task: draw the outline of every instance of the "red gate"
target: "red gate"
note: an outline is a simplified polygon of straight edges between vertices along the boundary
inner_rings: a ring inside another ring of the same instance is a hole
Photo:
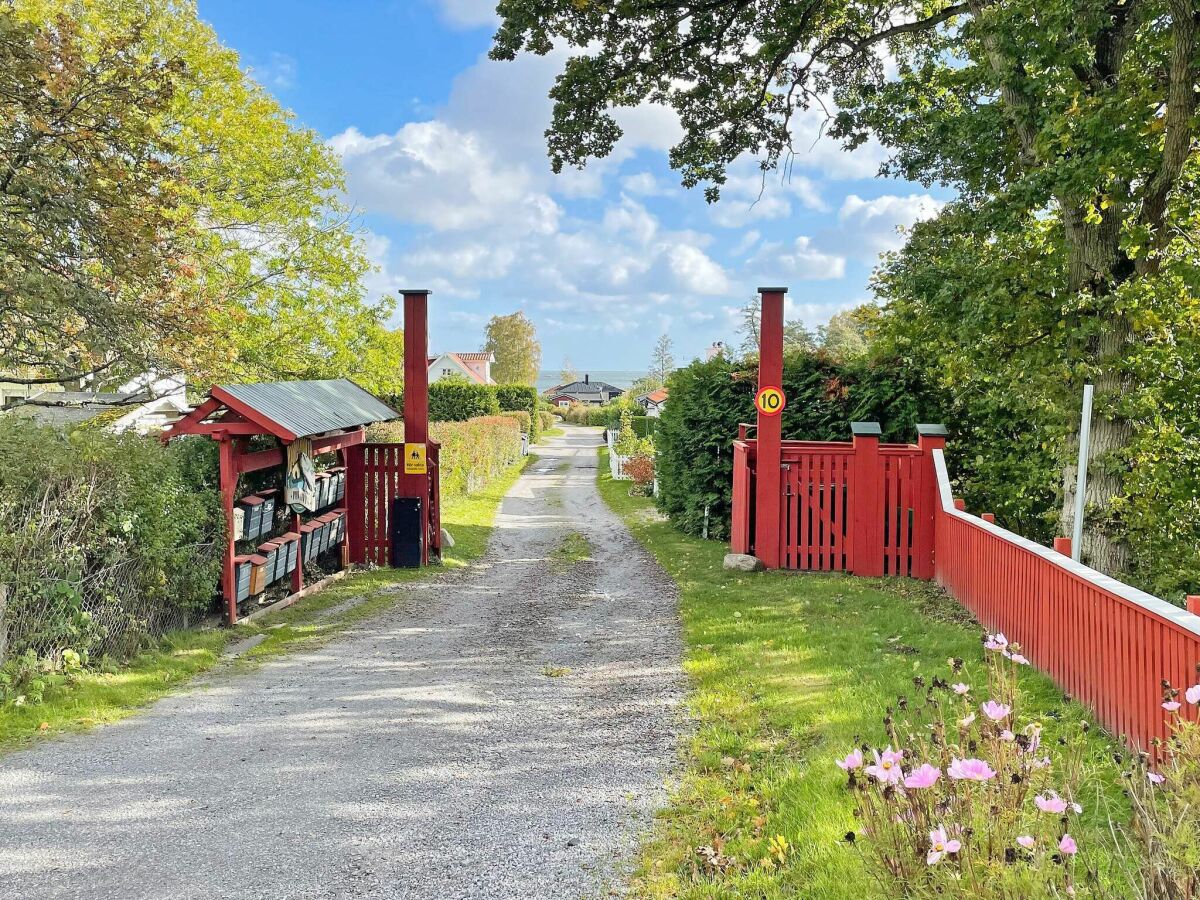
[[[877,423],[852,423],[853,442],[781,442],[781,488],[780,521],[777,533],[764,535],[765,541],[777,540],[779,566],[790,570],[847,571],[862,575],[891,575],[932,578],[934,517],[936,505],[936,484],[930,451],[944,445],[942,426],[921,426],[918,445],[880,445]],[[739,553],[752,553],[762,559],[772,555],[756,533],[754,506],[758,477],[758,441],[746,437],[749,426],[743,425],[734,447],[732,550]]]
[[[441,555],[441,544],[439,457],[440,445],[434,442],[427,442],[427,473],[419,475],[404,474],[404,443],[364,443],[351,448],[347,458],[347,492],[346,501],[350,554],[352,563],[389,566],[391,560],[390,515],[394,499],[404,497],[432,498],[423,511],[426,528],[423,562],[427,564],[431,549],[436,557]]]

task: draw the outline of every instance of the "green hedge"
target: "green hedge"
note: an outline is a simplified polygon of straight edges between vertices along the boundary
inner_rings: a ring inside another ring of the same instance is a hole
[[[440,482],[442,499],[449,499],[475,491],[521,458],[521,432],[516,419],[498,415],[474,418],[463,422],[436,422],[430,424],[430,438],[440,444]],[[375,442],[404,442],[403,422],[397,421],[372,425],[368,430],[368,440]]]
[[[516,384],[502,385],[484,385],[458,380],[443,380],[429,385],[429,416],[431,422],[446,422],[465,421],[474,417],[495,415],[504,412],[525,412],[531,415],[530,427],[534,430],[530,433],[530,441],[536,441],[540,436],[541,424],[532,420],[532,415],[538,408],[539,394],[532,386]],[[389,398],[394,408],[403,409],[403,394]]]
[[[648,438],[653,439],[657,430],[658,418],[641,415],[634,415],[630,421],[635,434],[641,438]]]
[[[217,486],[216,443],[206,438],[188,438],[164,447],[156,440],[131,434],[114,436],[99,429],[77,429],[69,433],[12,417],[0,418],[0,583],[10,586],[8,609],[0,621],[7,634],[9,659],[30,652],[50,668],[60,664],[64,653],[128,655],[169,628],[175,628],[207,609],[218,581],[220,555],[214,546],[225,530]]]
[[[536,443],[540,438],[542,427],[539,417],[534,414],[538,411],[539,395],[535,387],[519,384],[506,384],[493,386],[501,412],[525,412],[530,418],[526,428],[532,443]]]
[[[660,490],[659,505],[680,528],[693,535],[702,533],[705,507],[710,507],[709,535],[724,540],[729,534],[732,485],[732,445],[741,422],[754,423],[757,374],[754,366],[719,357],[675,371],[669,379],[670,401],[664,407],[655,430],[656,464]],[[786,356],[783,386],[788,402],[782,418],[783,438],[802,440],[849,440],[851,421],[880,421],[886,441],[913,441],[917,421],[937,421],[941,416],[921,384],[901,365],[838,364],[821,355],[799,353]]]

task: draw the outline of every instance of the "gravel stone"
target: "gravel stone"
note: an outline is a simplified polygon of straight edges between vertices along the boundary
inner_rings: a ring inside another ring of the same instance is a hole
[[[675,762],[682,723],[679,621],[674,584],[600,499],[595,487],[597,429],[573,428],[539,452],[556,464],[528,469],[504,501],[486,556],[470,569],[396,587],[404,595],[394,607],[320,649],[279,658],[249,673],[226,669],[124,722],[38,746],[0,759],[0,898],[311,900],[315,898],[570,898],[595,896],[619,883],[640,835],[664,799],[664,784]],[[547,558],[570,531],[587,537],[591,557],[560,572]],[[545,677],[549,667],[568,670],[560,677]]]

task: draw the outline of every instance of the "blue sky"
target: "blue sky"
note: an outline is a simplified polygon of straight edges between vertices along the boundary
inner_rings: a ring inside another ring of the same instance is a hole
[[[868,278],[879,253],[900,244],[898,229],[934,212],[943,194],[873,177],[884,154],[871,143],[850,155],[820,135],[820,116],[800,116],[794,144],[803,150],[788,181],[771,175],[763,188],[753,160],[738,161],[719,204],[706,204],[700,190],[685,191],[665,160],[678,126],[671,111],[656,106],[627,111],[619,117],[626,133],[612,158],[556,177],[549,170],[543,135],[551,112],[546,93],[565,56],[556,55],[501,64],[485,59],[494,25],[493,0],[254,0],[199,0],[200,11],[258,80],[341,155],[348,174],[348,199],[360,213],[367,247],[379,270],[369,280],[373,294],[408,287],[432,288],[431,343],[435,350],[477,350],[487,318],[521,309],[536,323],[543,348],[543,368],[557,369],[567,356],[578,369],[644,369],[660,333],[671,334],[680,363],[700,354],[713,340],[736,340],[738,312],[760,284],[789,285],[789,315],[813,326],[869,298]]]

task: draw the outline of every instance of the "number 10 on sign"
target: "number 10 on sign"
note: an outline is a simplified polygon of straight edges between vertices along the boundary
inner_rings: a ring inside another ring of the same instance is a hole
[[[782,390],[777,387],[769,386],[761,389],[756,396],[756,407],[761,414],[767,416],[779,415],[786,406],[786,399]]]

